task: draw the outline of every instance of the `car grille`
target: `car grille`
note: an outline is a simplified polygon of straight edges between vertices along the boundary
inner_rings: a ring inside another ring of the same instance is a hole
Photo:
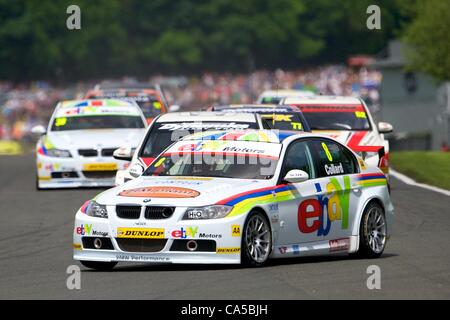
[[[116,213],[119,218],[126,219],[139,219],[141,211],[141,206],[118,205],[117,205],[116,208]]]
[[[107,149],[102,149],[101,154],[102,156],[107,157],[112,157],[115,150],[119,148],[109,148]]]
[[[94,243],[95,239],[97,239],[97,237],[82,237],[83,248],[88,249],[97,249],[95,246]],[[99,239],[101,240],[101,247],[99,248],[98,249],[103,250],[114,250],[113,243],[112,245],[111,239],[107,238],[100,237]]]
[[[187,247],[188,242],[192,241],[193,240],[177,239],[175,240],[174,240],[170,249],[170,251],[193,252],[191,251],[204,252],[216,252],[216,241],[214,240],[194,240],[197,244],[197,248],[194,250],[189,250]]]
[[[97,157],[98,155],[98,150],[94,149],[79,149],[78,152],[79,155],[85,157]],[[119,148],[106,148],[101,150],[101,156],[106,157],[112,157],[115,150]]]
[[[173,215],[175,208],[176,207],[171,207],[147,206],[145,209],[145,218],[148,219],[165,219],[169,218]]]
[[[83,175],[87,178],[96,179],[103,179],[114,178],[117,172],[117,170],[112,170],[110,171],[83,171]]]
[[[87,157],[96,157],[98,154],[97,150],[93,149],[79,149],[78,152],[80,156]]]
[[[77,173],[78,172],[52,172],[51,175],[52,179],[56,179],[71,178],[77,178],[79,177]]]
[[[166,244],[167,239],[140,239],[120,238],[116,238],[117,243],[121,250],[128,252],[158,252],[163,250]]]

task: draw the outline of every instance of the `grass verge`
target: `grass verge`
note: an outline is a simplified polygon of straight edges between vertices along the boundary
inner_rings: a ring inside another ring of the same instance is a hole
[[[418,182],[423,183],[450,190],[450,152],[444,153],[445,152],[411,151],[403,151],[401,152],[392,152],[390,155],[390,163],[393,169],[406,175]]]

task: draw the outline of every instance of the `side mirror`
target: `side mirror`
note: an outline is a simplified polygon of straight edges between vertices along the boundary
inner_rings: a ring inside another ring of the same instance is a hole
[[[169,108],[169,112],[178,112],[180,110],[180,106],[178,105],[171,105]]]
[[[32,133],[36,135],[43,135],[47,132],[46,131],[45,127],[41,125],[36,125],[38,126],[34,126],[31,130],[31,134]]]
[[[384,134],[385,133],[389,133],[393,132],[393,127],[390,123],[384,122],[379,122],[378,125],[378,130],[379,132]]]
[[[301,170],[294,169],[289,171],[284,178],[285,181],[292,183],[298,183],[303,182],[309,179],[309,175],[305,171]]]
[[[129,147],[122,147],[118,149],[116,149],[113,153],[113,155],[114,159],[119,160],[127,161],[131,161],[134,153],[132,149]]]
[[[129,172],[132,177],[136,178],[140,176],[141,176],[144,171],[144,169],[142,165],[135,163],[137,164],[134,164],[130,167]]]

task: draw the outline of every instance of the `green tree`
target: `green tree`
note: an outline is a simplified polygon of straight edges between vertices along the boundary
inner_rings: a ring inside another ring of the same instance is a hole
[[[127,75],[146,77],[157,72],[170,73],[197,73],[206,70],[216,71],[243,72],[261,68],[296,68],[300,66],[332,62],[343,62],[350,54],[371,54],[379,52],[395,34],[402,14],[397,4],[406,0],[179,0],[95,0],[22,0],[18,1],[0,0],[0,79],[11,79],[19,81],[37,79],[47,79],[57,81],[69,81],[79,79],[94,79]],[[378,4],[382,9],[382,30],[368,30],[366,26],[366,9],[371,4]],[[66,28],[66,8],[73,3],[81,7],[81,30],[71,31]]]
[[[412,11],[415,17],[411,23],[406,28],[404,38],[405,42],[411,46],[407,53],[409,68],[421,71],[431,75],[438,81],[445,81],[450,80],[450,20],[448,16],[450,9],[450,1],[444,0],[418,0],[416,4],[415,10]]]

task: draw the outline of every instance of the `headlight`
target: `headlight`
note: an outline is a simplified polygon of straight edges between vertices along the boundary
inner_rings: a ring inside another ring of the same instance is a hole
[[[97,201],[91,200],[85,207],[84,212],[89,216],[100,218],[108,218],[108,215],[107,210],[105,205],[101,205],[96,202]]]
[[[209,206],[193,208],[188,208],[184,215],[183,220],[190,220],[211,219],[217,219],[226,217],[229,214],[233,207],[232,206],[218,205],[213,205]]]
[[[47,155],[50,157],[66,158],[70,158],[71,156],[70,152],[68,150],[56,149],[47,149]]]

